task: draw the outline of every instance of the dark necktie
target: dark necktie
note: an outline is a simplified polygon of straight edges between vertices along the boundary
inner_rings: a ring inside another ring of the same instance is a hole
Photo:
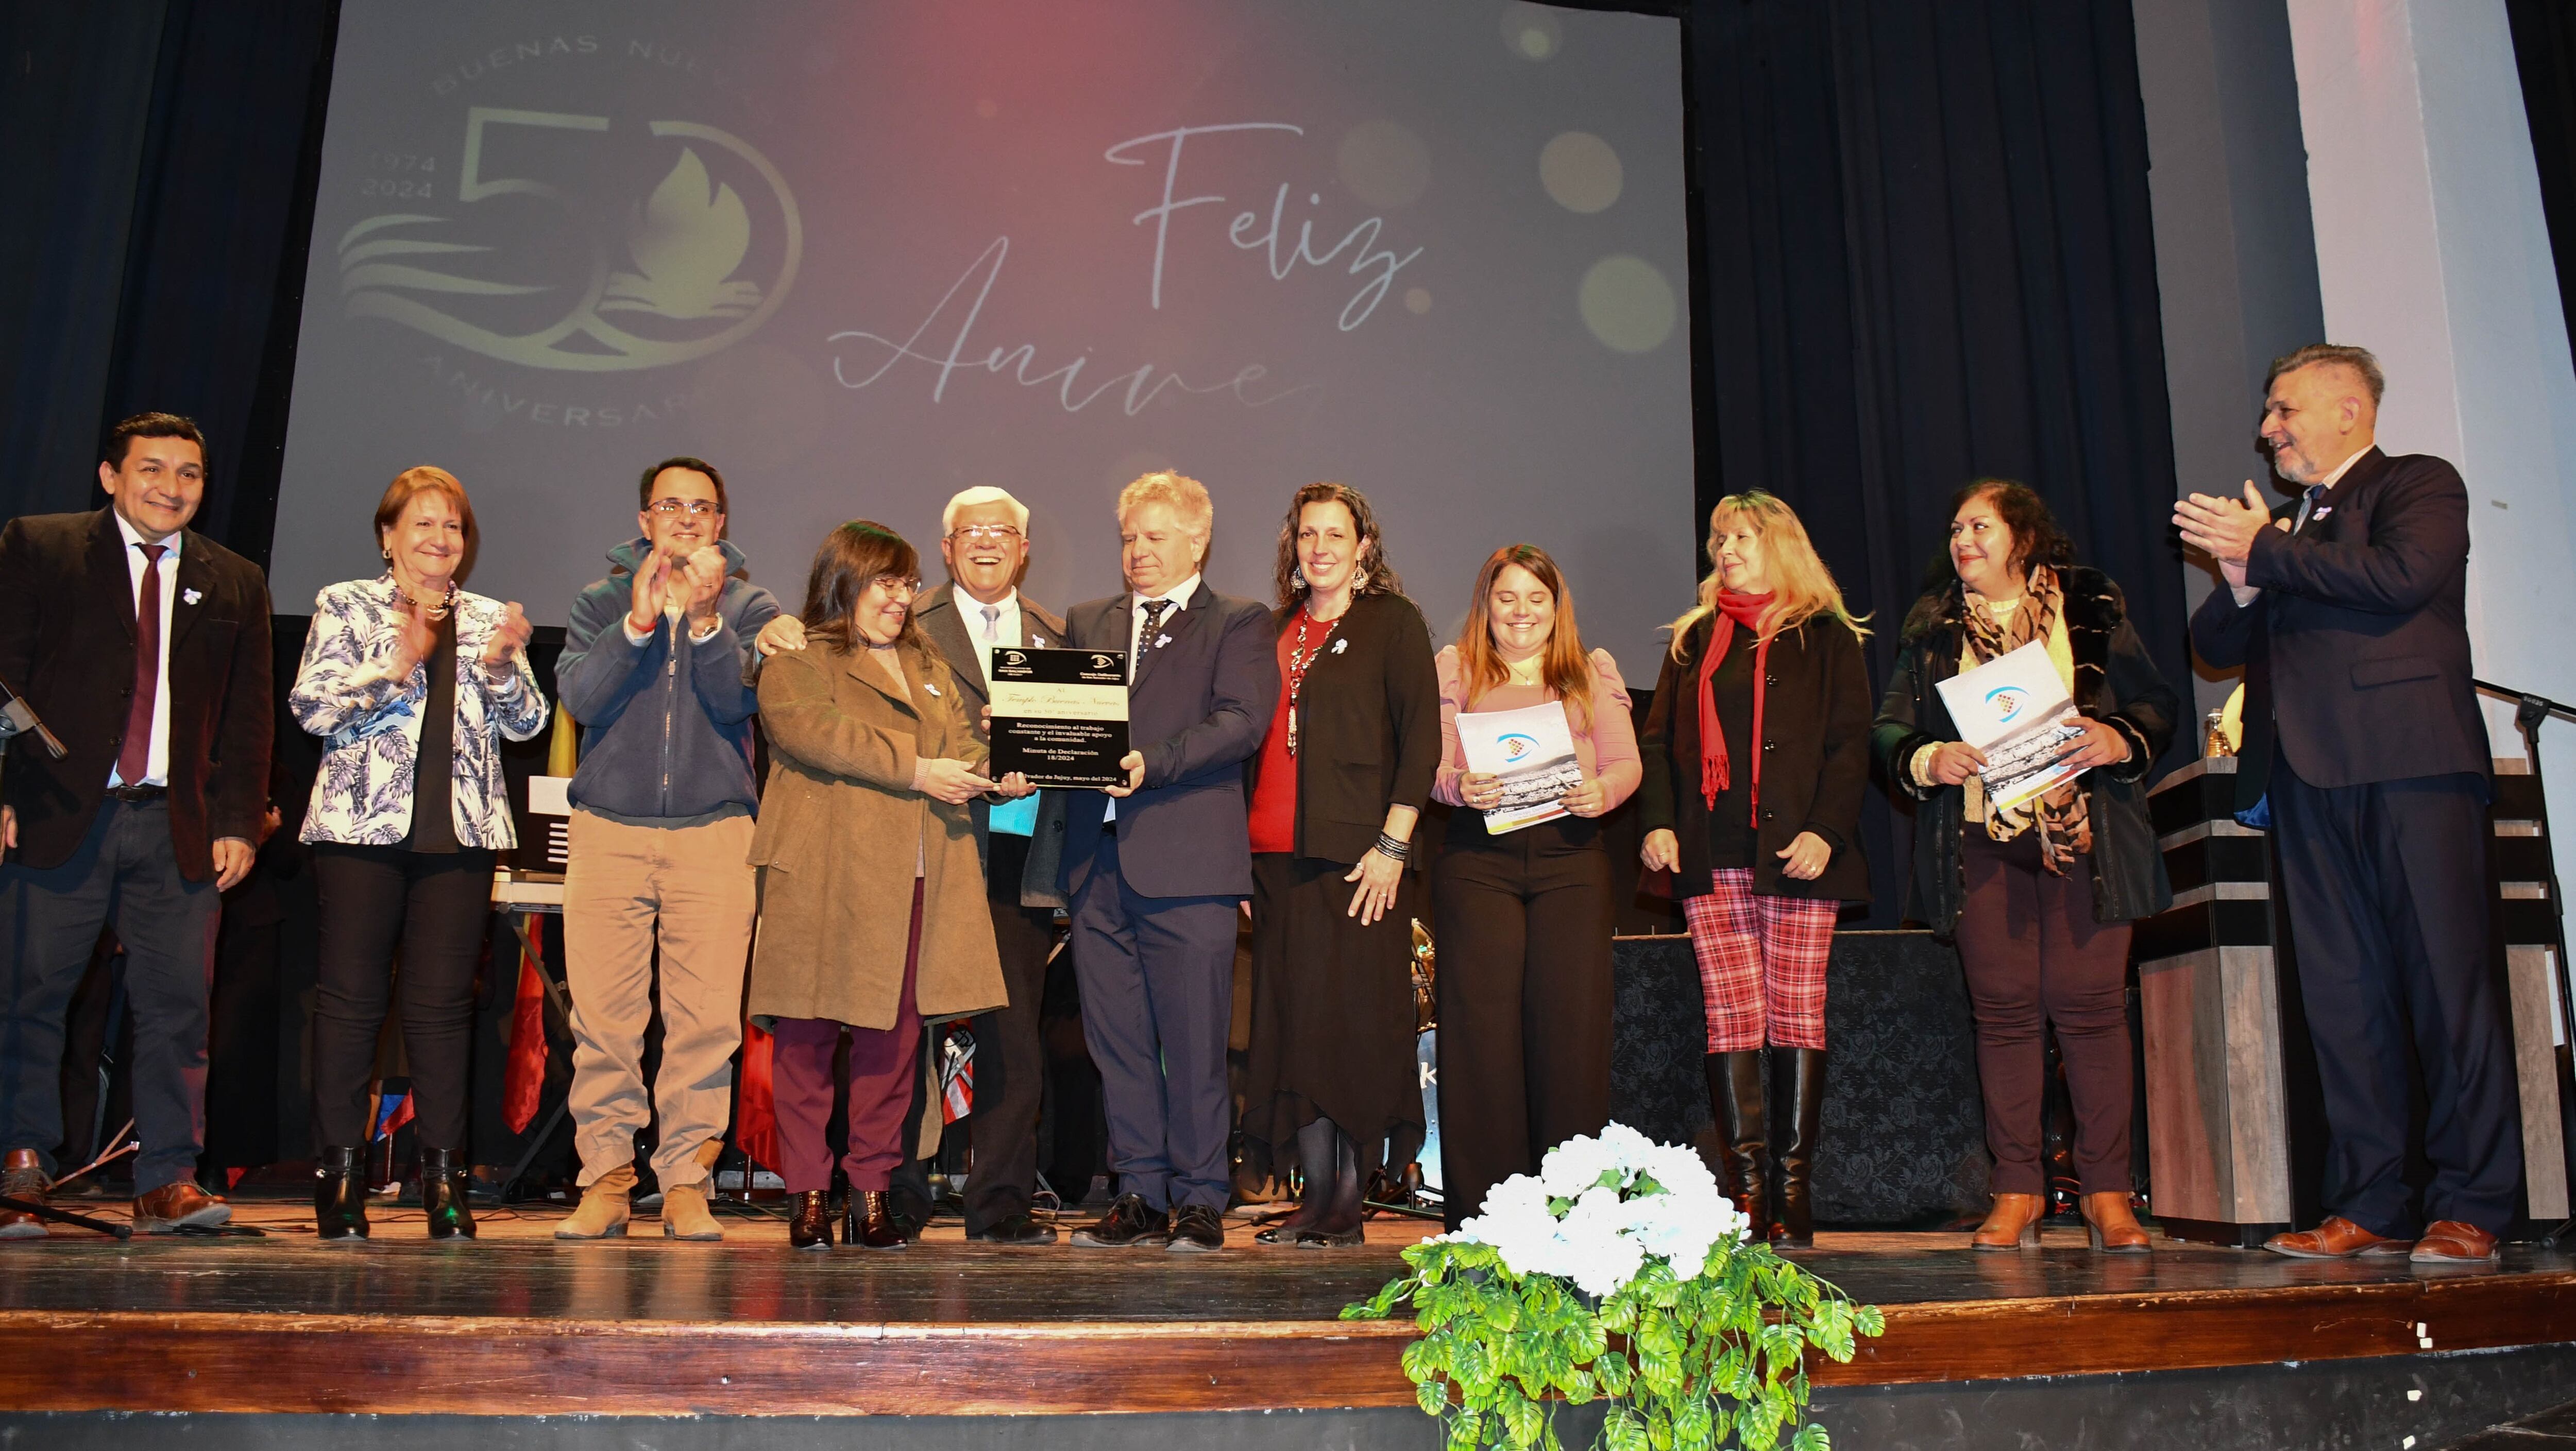
[[[2322,484],[2307,486],[2305,493],[2306,497],[2293,533],[2302,532],[2308,523],[2315,519],[2317,510],[2325,498],[2329,486]]]
[[[1131,671],[1131,681],[1140,678],[1144,659],[1153,646],[1154,639],[1166,614],[1176,603],[1167,598],[1141,602],[1145,616],[1144,624],[1138,639],[1137,658]]]
[[[119,783],[130,787],[142,784],[148,771],[161,655],[161,586],[157,565],[167,546],[138,544],[146,560],[138,593],[134,687],[129,715],[116,766]]]

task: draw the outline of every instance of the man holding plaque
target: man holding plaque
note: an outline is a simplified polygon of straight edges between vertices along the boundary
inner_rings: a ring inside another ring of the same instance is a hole
[[[1039,796],[1032,794],[1013,801],[974,800],[970,813],[985,867],[988,903],[1008,996],[1007,1005],[972,1021],[977,1050],[970,1130],[974,1163],[965,1213],[968,1239],[1011,1245],[1040,1245],[1054,1242],[1055,1230],[1034,1222],[1029,1213],[1036,1186],[1036,1133],[1045,1068],[1039,1033],[1039,1013],[1053,932],[1062,821],[1042,845],[1033,844]],[[980,720],[990,700],[994,651],[1060,646],[1064,639],[1064,621],[1016,588],[1028,557],[1028,509],[999,487],[976,487],[957,494],[944,508],[941,550],[951,581],[924,593],[914,604],[915,621],[952,666],[969,720]],[[896,1173],[897,1194],[924,1175],[917,1160]],[[925,1197],[926,1182],[912,1185],[914,1197]]]
[[[1074,607],[1067,620],[1071,645],[1128,658],[1130,749],[1119,763],[1123,784],[1068,794],[1063,868],[1086,1037],[1104,1082],[1111,1158],[1122,1192],[1103,1219],[1074,1233],[1076,1246],[1161,1246],[1180,1253],[1220,1249],[1230,1185],[1230,1100],[1226,1061],[1238,905],[1252,890],[1243,764],[1260,750],[1279,690],[1274,631],[1264,605],[1215,593],[1199,577],[1213,525],[1213,501],[1197,480],[1158,471],[1127,485],[1117,501],[1126,594]]]

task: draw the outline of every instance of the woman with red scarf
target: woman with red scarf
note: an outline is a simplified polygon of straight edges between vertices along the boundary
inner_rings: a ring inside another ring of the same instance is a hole
[[[1704,987],[1711,1105],[1725,1146],[1722,1189],[1772,1243],[1803,1247],[1812,1243],[1811,1176],[1822,1111],[1826,966],[1840,905],[1869,899],[1869,873],[1859,842],[1859,816],[1867,780],[1872,701],[1860,646],[1864,634],[1792,509],[1766,492],[1725,497],[1713,510],[1707,549],[1715,571],[1702,582],[1697,606],[1677,620],[1641,740],[1645,774],[1640,793],[1646,867],[1675,872]],[[1766,1042],[1789,1106],[1787,1142],[1771,1144],[1763,1053]],[[1765,1160],[1777,1164],[1778,1210],[1773,1213]]]

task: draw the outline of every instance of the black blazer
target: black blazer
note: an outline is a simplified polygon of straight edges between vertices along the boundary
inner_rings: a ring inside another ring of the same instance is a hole
[[[982,715],[990,702],[983,672],[973,657],[979,647],[955,599],[954,581],[929,589],[917,599],[912,616],[928,641],[951,668],[969,721],[979,739],[989,745],[989,732]],[[1054,885],[1060,861],[1063,822],[1060,817],[1051,820],[1041,813],[1020,888],[1023,906],[1062,906]],[[1033,646],[1068,646],[1064,621],[1022,593],[1019,597],[1023,641]],[[989,863],[989,802],[979,796],[968,803],[980,859]]]
[[[2250,808],[2265,790],[2275,739],[2303,781],[2333,787],[2450,773],[2491,773],[2491,746],[2472,687],[2471,647],[2465,624],[2465,578],[2470,545],[2466,487],[2451,464],[2429,455],[2389,456],[2373,447],[2326,494],[2315,517],[2296,536],[2268,528],[2258,535],[2248,561],[2247,581],[2264,593],[2241,609],[2223,583],[2206,598],[2190,624],[2193,647],[2210,666],[2245,668],[2243,768],[2237,776],[2238,809]],[[2295,520],[2297,500],[2276,508],[2274,518]]]
[[[1760,894],[1868,902],[1870,876],[1860,842],[1860,813],[1868,778],[1871,703],[1865,662],[1855,632],[1830,618],[1818,618],[1778,635],[1767,654],[1760,816],[1753,889]],[[1674,829],[1681,849],[1676,896],[1695,897],[1712,892],[1708,807],[1702,794],[1698,675],[1714,626],[1714,616],[1697,621],[1683,638],[1680,658],[1668,649],[1639,744],[1644,768],[1639,795],[1641,830]],[[1824,872],[1811,882],[1787,878],[1778,855],[1803,831],[1813,831],[1835,849]],[[1751,634],[1739,628],[1736,648],[1750,648]]]
[[[136,673],[135,597],[123,538],[110,508],[87,513],[20,517],[0,529],[0,679],[23,692],[69,753],[57,762],[30,732],[10,743],[0,794],[18,818],[19,847],[9,860],[37,869],[57,868],[76,852],[93,823],[122,744]],[[166,641],[169,815],[177,866],[189,881],[212,880],[211,842],[226,837],[257,843],[267,800],[273,721],[271,637],[265,577],[258,568],[199,533],[184,532]]]
[[[1300,706],[1296,783],[1296,855],[1354,864],[1376,843],[1391,806],[1424,807],[1434,783],[1442,753],[1440,694],[1429,630],[1417,607],[1403,595],[1379,594],[1355,597],[1305,677]],[[1272,648],[1297,615],[1293,609],[1277,617]],[[1256,753],[1249,778],[1257,786],[1261,756]]]
[[[1219,595],[1202,579],[1187,606],[1144,637],[1130,686],[1130,740],[1145,762],[1144,785],[1119,803],[1115,821],[1121,874],[1144,897],[1249,896],[1251,887],[1244,763],[1259,752],[1277,702],[1276,632],[1268,609],[1257,602]],[[1088,875],[1109,797],[1089,790],[1064,793],[1065,843],[1059,886],[1069,892]],[[1076,648],[1128,649],[1132,592],[1074,607],[1067,615],[1067,633]]]
[[[2059,566],[2077,711],[2118,728],[2129,740],[2132,755],[2120,765],[2095,769],[2078,778],[2091,806],[2093,917],[2103,923],[2135,921],[2165,910],[2172,902],[2163,860],[2145,802],[2145,777],[2172,738],[2179,701],[2125,615],[2125,597],[2107,575],[2083,566]],[[1873,755],[1892,787],[1916,802],[1913,894],[1907,915],[1930,923],[1943,938],[1953,933],[1964,895],[1960,840],[1965,827],[1963,786],[1921,786],[1912,776],[1911,761],[1923,746],[1960,738],[1936,685],[1956,675],[1965,640],[1964,592],[1956,580],[1917,599],[1903,626],[1900,655],[1872,734]]]

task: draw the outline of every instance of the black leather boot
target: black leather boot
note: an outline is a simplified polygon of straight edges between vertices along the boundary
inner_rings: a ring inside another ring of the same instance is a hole
[[[1813,1245],[1812,1197],[1811,1192],[1813,1161],[1820,1130],[1826,1054],[1821,1050],[1774,1048],[1775,1064],[1786,1103],[1790,1138],[1775,1154],[1779,1192],[1779,1219],[1770,1232],[1771,1243],[1779,1247],[1806,1248]]]
[[[1334,1146],[1338,1136],[1332,1121],[1318,1116],[1298,1131],[1297,1140],[1302,1188],[1297,1209],[1255,1234],[1255,1242],[1262,1245],[1296,1245],[1300,1235],[1320,1221],[1331,1199],[1334,1180]]]
[[[1301,1248],[1351,1247],[1364,1244],[1365,1205],[1356,1142],[1336,1127],[1332,1175],[1328,1198],[1322,1201],[1322,1216],[1299,1236],[1296,1242]]]
[[[315,1212],[318,1238],[325,1241],[352,1238],[366,1239],[371,1231],[366,1214],[366,1182],[359,1151],[352,1148],[324,1148],[315,1169]]]
[[[794,1206],[789,1223],[791,1247],[795,1249],[830,1248],[833,1242],[831,1195],[828,1190],[802,1192],[794,1196]]]
[[[1760,1243],[1771,1237],[1765,1165],[1768,1133],[1762,1054],[1759,1049],[1706,1055],[1705,1063],[1716,1130],[1723,1147],[1719,1189],[1750,1221],[1750,1242]]]
[[[890,1191],[852,1191],[843,1229],[844,1244],[875,1250],[904,1249],[909,1242],[901,1224],[892,1212]]]
[[[451,1150],[423,1148],[420,1159],[420,1186],[430,1239],[475,1238],[476,1227],[468,1206],[469,1170]]]

